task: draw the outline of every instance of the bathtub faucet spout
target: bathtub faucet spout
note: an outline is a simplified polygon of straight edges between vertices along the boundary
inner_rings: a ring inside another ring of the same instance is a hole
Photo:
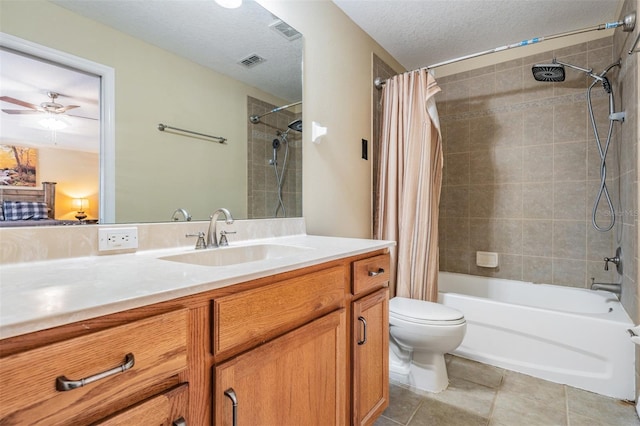
[[[595,282],[595,278],[592,277],[591,280],[592,280],[591,289],[594,290],[603,290],[611,292],[615,294],[619,297],[620,297],[621,293],[621,284],[619,283],[599,283]]]

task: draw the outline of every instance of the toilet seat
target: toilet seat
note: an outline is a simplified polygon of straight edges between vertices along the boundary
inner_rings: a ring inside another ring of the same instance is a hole
[[[450,326],[463,324],[466,322],[463,313],[450,307],[437,303],[420,300],[401,297],[394,297],[389,302],[389,317],[418,325],[431,325]]]

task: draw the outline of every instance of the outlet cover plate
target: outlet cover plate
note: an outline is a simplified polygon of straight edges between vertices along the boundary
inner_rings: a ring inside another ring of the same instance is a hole
[[[98,228],[99,246],[98,248],[99,252],[106,251],[125,250],[138,249],[138,238],[137,227],[124,227],[120,228]]]

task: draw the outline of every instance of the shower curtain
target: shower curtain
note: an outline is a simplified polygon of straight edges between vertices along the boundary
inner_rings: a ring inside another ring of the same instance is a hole
[[[382,122],[377,205],[377,219],[374,230],[376,239],[396,240],[397,244],[391,251],[391,286],[397,296],[432,301],[437,301],[438,251],[438,215],[442,178],[443,155],[439,121],[434,96],[440,89],[435,80],[427,70],[422,69],[398,75],[388,80],[383,88],[382,99]]]

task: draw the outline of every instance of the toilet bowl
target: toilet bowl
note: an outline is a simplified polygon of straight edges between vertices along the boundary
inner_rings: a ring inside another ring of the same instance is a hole
[[[427,392],[439,392],[445,390],[448,385],[448,377],[444,358],[444,354],[452,351],[460,345],[464,337],[466,329],[466,323],[463,313],[455,309],[436,303],[400,297],[394,297],[389,302],[390,346],[390,379]]]

